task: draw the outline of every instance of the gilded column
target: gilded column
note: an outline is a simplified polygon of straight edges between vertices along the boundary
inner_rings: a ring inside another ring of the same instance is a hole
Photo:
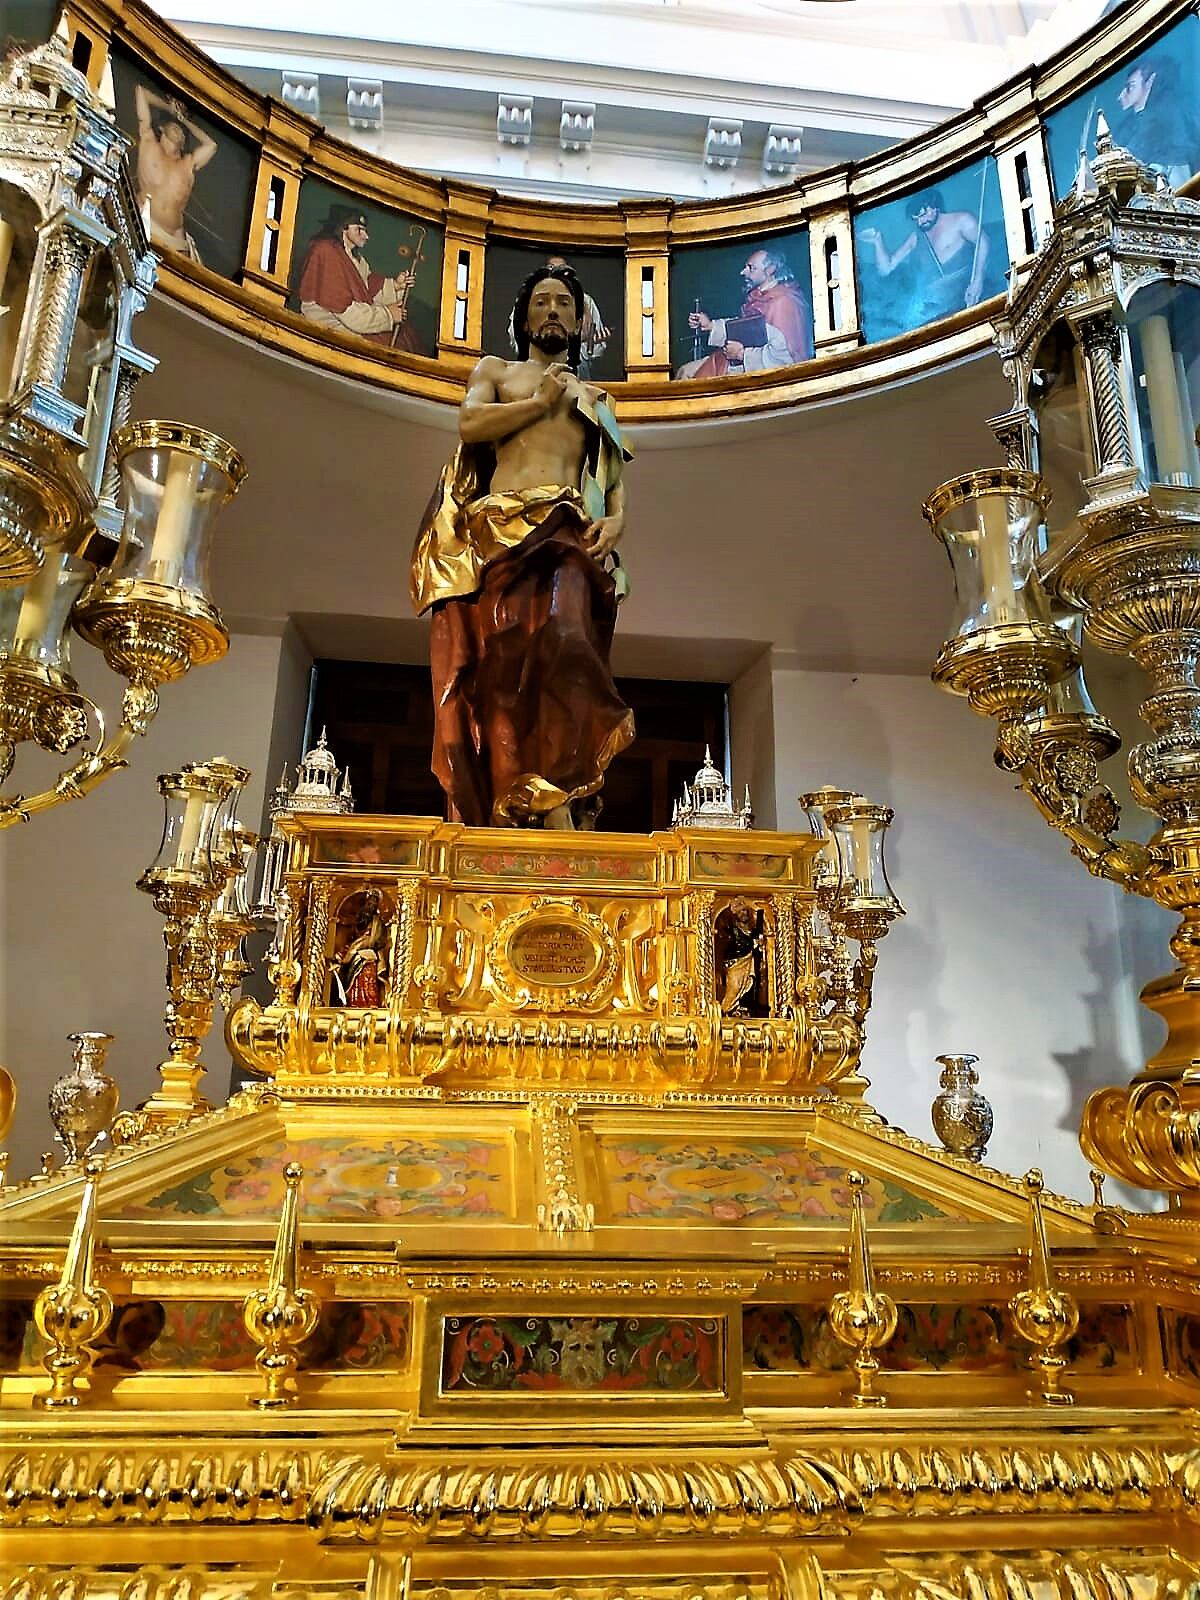
[[[302,960],[301,987],[302,1004],[320,1006],[324,999],[324,984],[327,955],[327,941],[333,882],[328,878],[316,878],[309,889],[304,952]]]
[[[788,1015],[795,1009],[797,989],[795,923],[796,897],[792,894],[782,894],[775,901],[775,937],[774,1010],[778,1016]]]
[[[697,990],[696,1001],[698,1010],[703,1013],[711,1010],[716,1004],[716,980],[714,958],[714,939],[713,918],[714,892],[709,890],[697,892],[692,898],[694,913],[694,925],[696,944],[694,961]]]

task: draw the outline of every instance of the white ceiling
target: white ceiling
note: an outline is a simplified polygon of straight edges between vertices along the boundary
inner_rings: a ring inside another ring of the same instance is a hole
[[[920,501],[939,481],[1000,458],[985,422],[1009,403],[998,363],[990,357],[862,399],[734,423],[658,425],[634,431],[638,459],[630,467],[631,516],[624,548],[634,590],[622,611],[614,662],[620,672],[730,679],[768,645],[798,665],[847,670],[926,670],[946,631],[952,603],[948,564],[920,515]],[[243,450],[251,475],[239,498],[223,515],[214,550],[213,590],[230,620],[243,627],[296,616],[317,653],[372,659],[421,660],[425,629],[409,614],[407,566],[416,524],[454,439],[454,411],[304,369],[156,300],[138,323],[139,342],[162,358],[160,368],[138,390],[137,415],[180,418],[215,430]]]

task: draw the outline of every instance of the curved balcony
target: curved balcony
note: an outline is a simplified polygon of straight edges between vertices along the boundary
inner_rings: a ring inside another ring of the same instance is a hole
[[[138,0],[70,0],[75,57],[97,85],[111,66],[118,120],[132,141],[131,169],[164,262],[159,281],[166,296],[266,348],[370,384],[446,404],[460,401],[467,373],[484,350],[505,351],[514,289],[526,272],[550,255],[567,255],[593,298],[588,375],[610,387],[627,422],[695,420],[818,403],[916,376],[976,354],[990,343],[989,319],[1010,278],[1028,263],[1105,112],[1115,133],[1177,185],[1190,185],[1200,166],[1200,121],[1194,114],[1200,21],[1188,0],[1137,0],[1038,69],[1018,75],[942,126],[859,162],[830,168],[776,188],[720,201],[635,200],[596,206],[511,198],[476,184],[424,176],[341,142],[281,101],[254,92],[218,66]],[[366,224],[360,269],[342,243],[350,217]],[[1155,81],[1139,107],[1128,85],[1138,68]]]

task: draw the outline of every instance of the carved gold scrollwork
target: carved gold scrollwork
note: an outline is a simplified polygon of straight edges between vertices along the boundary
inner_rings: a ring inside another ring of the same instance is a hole
[[[533,1103],[531,1115],[539,1191],[544,1197],[537,1204],[537,1224],[539,1229],[562,1235],[575,1232],[590,1232],[594,1225],[594,1206],[582,1198],[577,1147],[578,1129],[577,1104],[572,1098],[540,1097]]]

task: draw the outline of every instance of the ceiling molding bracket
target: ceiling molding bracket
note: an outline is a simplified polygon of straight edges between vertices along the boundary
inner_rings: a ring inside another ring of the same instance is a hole
[[[594,137],[596,105],[592,102],[573,100],[563,100],[561,104],[560,129],[560,144],[563,150],[569,152],[590,151]]]
[[[381,80],[350,77],[347,81],[346,105],[348,122],[351,128],[377,133],[383,131],[383,85]]]
[[[712,116],[709,120],[705,136],[703,156],[705,166],[717,169],[730,170],[736,166],[741,153],[743,119]]]
[[[497,95],[497,138],[500,143],[515,146],[527,146],[531,143],[532,131],[533,97],[502,92]]]
[[[296,110],[316,120],[320,119],[320,82],[318,74],[283,69],[281,96],[284,103]]]
[[[801,154],[804,128],[775,123],[769,125],[762,158],[764,175],[791,178],[798,176],[801,168]]]

